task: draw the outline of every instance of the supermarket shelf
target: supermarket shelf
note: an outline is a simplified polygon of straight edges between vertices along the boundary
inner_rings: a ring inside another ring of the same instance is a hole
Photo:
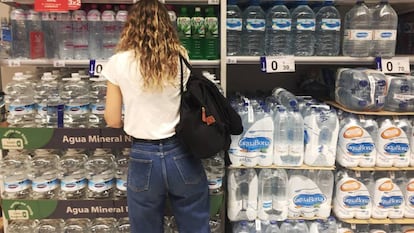
[[[346,169],[357,171],[402,171],[414,171],[414,167],[346,167]]]
[[[345,56],[309,56],[307,57],[294,57],[295,61],[295,64],[302,64],[307,65],[305,64],[316,65],[371,65],[375,64],[375,57],[365,57],[361,58]],[[228,65],[235,64],[260,64],[260,56],[228,56],[226,62]],[[398,55],[398,57],[409,57],[410,63],[414,64],[414,55]]]
[[[33,66],[64,67],[82,67],[89,66],[91,60],[62,60],[42,59],[0,59],[0,65],[12,67],[27,66]],[[220,65],[220,60],[190,60],[190,62],[193,66],[200,67],[216,67]]]
[[[269,168],[278,169],[276,168],[283,169],[287,169],[306,170],[335,170],[335,166],[329,166],[325,167],[319,166],[310,166],[306,165],[298,166],[278,166],[274,165],[270,166],[255,166],[251,167],[243,166],[235,166],[231,165],[230,164],[229,169],[238,169],[257,168]]]
[[[345,222],[351,224],[414,224],[414,219],[402,218],[404,219],[375,219],[372,218],[368,219],[340,219],[340,221]]]
[[[324,101],[328,104],[335,107],[340,109],[346,112],[355,113],[353,114],[367,115],[386,116],[410,116],[414,115],[414,112],[396,112],[384,111],[372,112],[358,111],[350,110],[346,108],[340,104],[334,101]]]
[[[217,5],[220,3],[219,0],[165,0],[166,5],[167,4],[180,4],[191,5],[200,4]],[[89,3],[110,4],[132,4],[136,2],[136,0],[86,0],[82,0],[82,3]],[[29,5],[34,4],[34,0],[1,0],[2,3],[9,4],[19,3],[20,4]]]

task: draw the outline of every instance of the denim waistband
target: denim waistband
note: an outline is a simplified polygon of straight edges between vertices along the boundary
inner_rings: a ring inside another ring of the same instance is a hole
[[[175,141],[177,139],[176,135],[174,135],[172,136],[167,138],[161,139],[144,139],[134,138],[133,136],[133,141],[134,143],[136,142],[141,143],[158,144],[163,143],[163,144]]]

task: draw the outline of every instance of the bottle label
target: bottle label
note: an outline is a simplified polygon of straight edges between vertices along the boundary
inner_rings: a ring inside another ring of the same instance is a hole
[[[177,20],[177,26],[178,34],[182,37],[190,37],[191,35],[191,21],[189,17],[178,17]]]
[[[219,177],[215,179],[209,179],[209,189],[211,190],[218,189],[222,187],[222,177]]]
[[[10,105],[9,107],[9,111],[11,115],[20,115],[33,114],[35,111],[35,104],[30,104],[28,105]]]
[[[397,30],[374,30],[373,36],[373,40],[391,41],[396,40],[397,36]]]
[[[44,182],[32,182],[32,190],[35,192],[45,192],[50,191],[55,189],[59,186],[59,182],[58,179],[53,179],[55,180],[52,180]]]
[[[265,20],[263,19],[247,19],[246,22],[247,23],[246,28],[247,30],[256,31],[265,31]]]
[[[89,190],[97,192],[102,192],[111,189],[114,185],[114,180],[112,177],[111,179],[105,180],[96,180],[98,181],[90,180],[88,182],[88,186]]]
[[[82,189],[86,187],[87,185],[87,180],[86,178],[83,178],[79,179],[73,179],[61,180],[61,189],[62,191],[71,192],[77,191]]]
[[[206,17],[205,20],[205,33],[206,37],[212,37],[217,38],[219,33],[218,30],[218,21],[217,17]]]
[[[262,207],[263,211],[267,211],[272,209],[273,205],[272,200],[263,200],[262,203]]]
[[[103,115],[105,110],[105,104],[91,104],[91,112],[94,114]]]
[[[89,112],[89,105],[87,104],[85,105],[65,105],[65,111],[67,114],[74,115],[78,115],[85,114]]]
[[[315,19],[297,19],[297,23],[296,28],[298,30],[311,31],[315,31]]]
[[[272,30],[289,31],[291,31],[291,19],[275,18],[273,18],[272,21]]]
[[[1,40],[7,42],[11,42],[12,40],[11,31],[9,27],[7,26],[3,26],[1,32],[2,33],[1,36]]]
[[[240,18],[231,18],[226,20],[226,29],[230,31],[242,31],[242,19]]]
[[[127,189],[127,184],[126,180],[122,179],[117,179],[116,182],[116,188],[121,191],[126,191]]]
[[[26,18],[25,14],[23,10],[15,10],[11,12],[11,14],[10,19],[13,20],[17,20],[17,21],[21,20],[25,20]]]
[[[373,34],[372,30],[355,30],[347,29],[349,30],[345,30],[344,35],[344,39],[347,40],[364,40],[362,41],[372,40],[372,34]]]
[[[340,31],[341,27],[341,20],[339,19],[322,19],[321,29],[323,30],[332,31]]]
[[[23,180],[14,182],[4,182],[4,186],[5,192],[13,193],[15,192],[19,192],[25,190],[29,188],[31,184],[29,179],[27,179]]]
[[[202,17],[192,17],[191,20],[191,32],[193,36],[195,36],[204,37],[205,35],[204,18]]]

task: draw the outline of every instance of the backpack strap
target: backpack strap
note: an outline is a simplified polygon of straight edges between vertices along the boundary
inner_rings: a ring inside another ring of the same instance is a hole
[[[188,60],[180,53],[179,55],[180,59],[180,65],[181,77],[180,86],[180,90],[181,96],[184,90],[183,84],[184,76],[183,61],[189,70],[190,68],[190,72],[192,72],[192,67]]]

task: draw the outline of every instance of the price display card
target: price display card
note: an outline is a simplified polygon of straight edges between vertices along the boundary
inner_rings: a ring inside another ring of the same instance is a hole
[[[295,63],[294,56],[263,56],[260,58],[261,64],[261,71],[264,72],[268,73],[289,72],[295,72]]]

